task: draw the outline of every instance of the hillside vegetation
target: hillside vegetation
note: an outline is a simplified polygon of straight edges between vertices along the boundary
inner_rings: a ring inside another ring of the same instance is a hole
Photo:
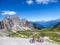
[[[56,42],[60,42],[60,30],[55,30],[47,29],[43,29],[41,30],[30,30],[20,31],[14,32],[9,34],[8,36],[13,37],[26,38],[39,37],[43,37],[47,36],[51,38],[49,39],[56,41]]]

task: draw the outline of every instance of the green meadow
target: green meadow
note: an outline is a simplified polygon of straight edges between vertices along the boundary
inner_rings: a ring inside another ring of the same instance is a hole
[[[47,36],[52,40],[57,41],[55,42],[60,42],[60,30],[53,30],[49,29],[45,28],[47,29],[37,30],[28,30],[22,31],[12,32],[7,36],[12,37],[24,38],[28,38],[39,37],[43,37]]]

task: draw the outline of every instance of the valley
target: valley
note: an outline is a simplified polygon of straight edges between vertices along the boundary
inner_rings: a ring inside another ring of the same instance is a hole
[[[27,42],[27,40],[29,41],[30,40],[34,38],[36,40],[36,37],[38,39],[39,36],[41,39],[43,39],[44,41],[43,43],[37,43],[37,44],[43,44],[44,43],[45,44],[46,43],[46,45],[48,44],[48,43],[52,45],[54,45],[56,43],[58,45],[60,44],[60,22],[58,22],[57,24],[53,25],[53,27],[49,28],[43,26],[44,26],[38,23],[32,23],[32,22],[30,22],[29,21],[23,18],[23,19],[20,19],[19,17],[15,16],[12,19],[11,17],[6,17],[0,22],[0,41],[1,39],[4,40],[2,42],[6,43],[6,42],[4,42],[5,40],[8,40],[11,43],[11,41],[13,41],[12,44],[14,44],[15,43],[14,40],[16,41],[16,40],[19,41],[19,40],[16,39],[20,39],[21,40],[20,42],[23,41],[22,39],[24,39],[24,42],[26,41]],[[20,43],[18,44],[18,42],[16,42],[17,44],[19,45]],[[46,37],[47,39],[45,39]],[[14,39],[14,40],[11,40]],[[48,42],[51,42],[51,43]],[[26,39],[28,39],[26,40]],[[52,22],[51,22],[52,23]],[[2,39],[3,38],[3,39]],[[29,43],[28,44],[29,44]],[[36,43],[35,44],[36,44]],[[31,45],[31,44],[30,45]]]

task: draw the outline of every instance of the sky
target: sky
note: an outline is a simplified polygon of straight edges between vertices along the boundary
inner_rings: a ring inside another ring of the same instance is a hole
[[[14,16],[18,16],[21,20],[21,18],[25,18],[29,21],[47,21],[51,20],[60,19],[60,0],[0,0],[0,20],[1,20],[7,16],[13,17]]]

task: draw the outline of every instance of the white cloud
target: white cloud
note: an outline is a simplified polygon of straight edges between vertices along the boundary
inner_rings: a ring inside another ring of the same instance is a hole
[[[39,4],[48,4],[50,2],[51,3],[58,2],[58,0],[34,0]]]
[[[0,12],[3,12],[0,14],[5,15],[15,15],[17,13],[15,11],[11,11],[5,10]]]
[[[26,0],[26,3],[30,5],[31,4],[33,4],[33,0]]]
[[[46,4],[50,1],[48,0],[37,0],[35,1],[39,4],[44,3],[42,4]]]
[[[35,0],[35,2],[38,4],[43,4],[54,3],[58,2],[58,0]],[[34,0],[26,0],[26,3],[29,4],[29,5],[34,3],[34,1]]]

